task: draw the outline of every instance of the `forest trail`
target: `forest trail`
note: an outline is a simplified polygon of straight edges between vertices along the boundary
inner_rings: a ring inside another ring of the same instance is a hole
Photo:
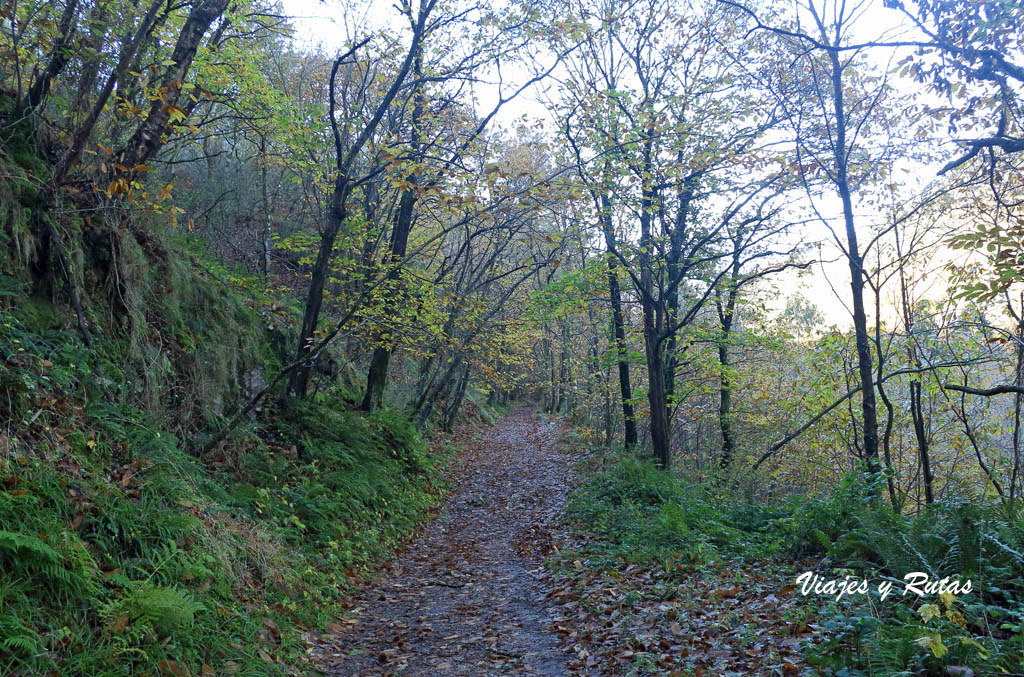
[[[314,650],[315,663],[328,675],[488,675],[492,674],[563,675],[570,672],[556,635],[547,628],[551,621],[545,608],[548,591],[540,579],[544,555],[550,550],[550,527],[563,510],[572,467],[556,444],[566,425],[557,419],[537,420],[528,408],[508,415],[463,449],[453,489],[439,517],[400,553],[384,575],[355,594],[350,603],[351,617],[320,639]]]

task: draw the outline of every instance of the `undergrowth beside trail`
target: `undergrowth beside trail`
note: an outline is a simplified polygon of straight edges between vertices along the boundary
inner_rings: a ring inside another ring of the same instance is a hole
[[[145,329],[130,324],[107,327],[92,351],[68,327],[68,310],[33,295],[22,279],[3,274],[0,301],[0,458],[0,675],[232,674],[261,676],[307,672],[305,630],[330,623],[343,592],[407,537],[439,499],[446,449],[430,449],[402,413],[386,409],[369,416],[354,410],[343,386],[321,393],[286,414],[269,402],[228,443],[202,459],[190,453],[197,445],[190,437],[214,404],[228,410],[245,393],[244,375],[272,370],[280,362],[266,318],[281,311],[252,298],[218,271],[197,260],[187,292],[150,295]],[[233,327],[244,327],[256,359],[222,363],[210,339],[215,332],[230,335]],[[111,359],[132,342],[139,346],[138,361]],[[217,313],[198,311],[215,300]]]
[[[657,626],[676,645],[673,653],[654,642],[632,651],[623,674],[655,674],[680,669],[685,674],[715,674],[735,661],[750,668],[750,647],[757,647],[765,674],[902,675],[1007,674],[1024,672],[1024,513],[1020,505],[977,502],[939,503],[915,515],[896,515],[874,498],[863,475],[850,475],[830,496],[792,497],[772,505],[758,505],[728,489],[697,486],[626,453],[602,451],[591,457],[566,508],[571,540],[553,565],[593,607],[582,623],[600,622],[602,630],[565,629],[579,652],[593,652],[612,627],[620,644]],[[903,595],[906,574],[923,571],[934,582],[946,577],[973,582],[972,592],[956,595]],[[869,594],[802,594],[795,577],[809,569],[824,580],[867,579]],[[617,617],[627,601],[642,608],[645,595],[660,601],[614,625],[604,619]],[[703,619],[686,641],[672,637],[671,629],[697,614]],[[602,586],[622,590],[646,576],[632,600],[602,592]],[[878,583],[892,581],[893,591],[884,601],[879,598]],[[789,648],[801,649],[801,660],[786,656]],[[705,625],[722,627],[706,636]]]
[[[623,455],[608,459],[605,469],[587,474],[585,481],[571,497],[567,511],[568,520],[599,537],[589,544],[592,556],[609,562],[621,558],[633,563],[660,564],[668,571],[680,566],[708,563],[735,556],[762,557],[777,552],[781,547],[780,536],[769,528],[783,514],[778,510],[739,501],[723,502],[706,487],[690,484],[658,469],[649,461]]]

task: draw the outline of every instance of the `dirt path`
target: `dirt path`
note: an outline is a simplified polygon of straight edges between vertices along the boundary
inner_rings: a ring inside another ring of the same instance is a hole
[[[555,447],[564,425],[557,421],[535,420],[528,409],[511,414],[468,445],[460,457],[455,488],[439,518],[402,552],[384,577],[356,594],[351,608],[355,616],[342,629],[325,636],[314,650],[316,663],[326,674],[347,677],[358,675],[563,675],[569,672],[557,636],[550,631],[545,599],[548,591],[541,581],[542,559],[550,546],[550,527],[563,509],[571,465]]]

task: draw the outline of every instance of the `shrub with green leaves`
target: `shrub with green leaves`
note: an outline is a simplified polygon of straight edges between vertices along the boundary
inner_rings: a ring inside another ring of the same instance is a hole
[[[107,604],[99,612],[104,621],[116,625],[120,623],[137,625],[146,631],[162,636],[179,629],[189,629],[194,623],[196,613],[204,609],[203,605],[195,601],[189,593],[173,587],[160,586],[144,581],[132,585],[122,594]]]
[[[580,528],[597,536],[590,546],[592,556],[611,560],[621,557],[633,562],[664,563],[668,568],[681,560],[693,564],[729,557],[758,556],[775,550],[777,546],[768,528],[774,515],[770,510],[744,501],[722,501],[707,489],[657,469],[652,462],[627,456],[613,456],[608,469],[586,476],[580,487],[570,496],[566,517]]]
[[[827,562],[873,580],[889,579],[901,590],[906,574],[921,571],[935,581],[947,576],[973,581],[971,593],[937,599],[892,595],[883,602],[854,596],[825,606],[816,642],[807,645],[808,661],[824,670],[845,674],[944,674],[951,666],[967,666],[976,671],[1020,671],[1024,663],[1024,512],[1018,503],[992,504],[970,501],[935,503],[913,516],[896,514],[878,502],[859,474],[850,476],[828,497],[789,502],[793,513],[779,523],[792,552],[825,555]]]

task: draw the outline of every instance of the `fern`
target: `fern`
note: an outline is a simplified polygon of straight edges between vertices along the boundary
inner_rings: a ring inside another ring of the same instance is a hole
[[[58,563],[62,560],[59,553],[40,539],[32,536],[15,532],[0,530],[0,553],[5,552],[18,557],[33,559],[39,562]]]
[[[68,552],[63,553],[36,537],[22,533],[0,530],[0,561],[7,561],[14,577],[21,577],[33,582],[42,577],[46,582],[43,587],[55,601],[64,602],[74,599],[82,599],[90,595],[95,589],[95,583],[90,576],[88,568],[92,558],[80,547],[71,542]]]
[[[983,533],[982,538],[996,546],[998,551],[1005,555],[1009,555],[1019,569],[1024,566],[1024,554],[1001,541],[990,533]]]
[[[122,617],[126,617],[133,622],[147,625],[162,633],[169,633],[175,630],[189,627],[193,624],[196,613],[206,609],[203,605],[195,601],[190,595],[175,588],[148,584],[144,583],[102,609],[101,614],[107,622],[115,622]]]
[[[29,627],[17,617],[0,612],[0,655],[11,655],[25,657],[31,657],[44,651],[43,639],[36,631]]]
[[[906,550],[917,562],[932,577],[936,577],[936,572],[926,556],[913,544],[905,533],[899,532],[899,538]],[[911,570],[908,566],[907,571]]]

